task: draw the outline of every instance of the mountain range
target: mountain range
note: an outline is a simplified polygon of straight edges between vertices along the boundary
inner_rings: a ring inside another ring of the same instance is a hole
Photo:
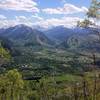
[[[13,26],[15,27],[10,27],[6,29],[0,29],[0,37],[4,37],[8,39],[16,45],[22,46],[26,45],[25,46],[29,45],[28,46],[42,45],[43,46],[47,45],[52,44],[51,40],[46,37],[42,32],[37,30],[38,29],[32,29],[32,28],[22,24],[21,25]]]
[[[74,48],[79,47],[77,48],[82,48],[86,49],[87,48],[91,48],[92,46],[96,46],[94,47],[99,48],[99,36],[98,34],[100,30],[96,31],[98,30],[94,28],[82,28],[78,27],[72,28],[66,28],[62,26],[54,27],[51,29],[49,29],[45,31],[40,31],[39,29],[35,29],[22,24],[20,25],[16,25],[18,26],[11,27],[4,29],[0,29],[0,37],[6,38],[16,46],[31,46],[35,47],[33,46],[51,47],[67,49],[68,48]]]
[[[98,31],[94,28],[82,28],[78,27],[72,28],[66,28],[62,26],[54,27],[52,29],[44,30],[40,30],[37,28],[27,27],[29,26],[23,25],[22,24],[13,27],[5,28],[0,29],[0,43],[2,47],[6,50],[10,52],[13,61],[11,61],[9,65],[6,66],[10,68],[11,66],[15,66],[14,67],[22,70],[23,68],[23,71],[30,70],[34,69],[33,73],[36,72],[36,73],[40,72],[44,73],[51,74],[51,71],[54,71],[53,66],[57,67],[56,68],[57,73],[64,73],[68,72],[77,71],[81,72],[83,69],[84,68],[79,66],[85,66],[84,63],[84,59],[86,59],[86,56],[95,50],[97,51],[95,53],[99,54],[100,52],[100,47],[99,28]],[[33,66],[30,68],[27,69],[27,68],[20,67],[25,65]],[[87,61],[90,65],[91,58],[87,58],[86,63]],[[73,62],[76,58],[78,59],[76,63],[74,65]],[[76,64],[77,63],[79,67],[77,67]],[[70,64],[71,62],[71,66]]]

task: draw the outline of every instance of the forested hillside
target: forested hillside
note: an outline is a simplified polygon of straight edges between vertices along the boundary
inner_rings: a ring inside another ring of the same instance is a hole
[[[52,24],[52,22],[48,20],[44,20],[40,18],[38,14],[35,14],[32,18],[34,22],[38,18],[38,24],[40,20],[40,26],[34,24],[31,26],[24,24],[17,23],[17,25],[12,25],[6,27],[0,28],[0,100],[100,100],[100,25],[97,24],[100,20],[100,13],[99,15],[100,7],[100,2],[97,0],[92,0],[89,8],[87,9],[83,7],[79,8],[75,7],[70,4],[66,4],[62,10],[59,6],[53,13],[53,9],[50,8],[42,10],[41,6],[41,12],[45,12],[52,14],[54,13],[63,15],[62,11],[66,10],[65,11],[69,12],[69,8],[72,7],[71,11],[75,9],[79,12],[83,12],[86,11],[86,14],[82,20],[78,20],[76,26],[67,28],[66,26],[68,23],[64,26],[61,20],[61,26],[58,22],[58,25],[55,24],[58,20],[53,18],[54,26],[46,28],[41,28],[45,21],[47,27],[48,24]],[[23,5],[22,0],[19,8],[16,8],[17,12],[22,6],[20,13],[25,14],[24,10],[28,11],[31,7],[29,4],[33,3],[33,1],[28,2],[25,0]],[[11,6],[12,12],[14,5],[18,5],[19,1],[14,2],[10,2],[10,0],[6,1]],[[0,16],[5,23],[7,22],[4,16]],[[21,16],[21,22],[26,17]],[[23,10],[23,7],[27,7],[29,8]],[[31,12],[27,12],[29,16]],[[44,13],[40,16],[46,15]],[[20,20],[16,17],[18,22]],[[61,3],[67,2],[66,0]],[[6,5],[4,0],[3,4]],[[38,13],[40,12],[35,8]],[[73,20],[69,23],[72,24]],[[64,12],[64,16],[67,14]],[[45,16],[49,18],[51,16]],[[32,11],[35,9],[31,9]],[[1,9],[1,3],[0,6]],[[50,10],[50,12],[47,11]],[[13,23],[14,24],[14,20]]]

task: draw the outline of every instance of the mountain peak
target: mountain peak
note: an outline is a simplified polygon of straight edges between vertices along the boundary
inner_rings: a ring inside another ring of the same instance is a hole
[[[51,43],[51,41],[43,34],[44,33],[36,29],[32,29],[32,28],[23,24],[19,24],[21,25],[17,25],[13,27],[9,27],[9,28],[2,30],[4,31],[0,30],[1,32],[0,31],[0,36],[6,37],[11,40],[17,43],[20,43],[18,45],[22,44],[23,45],[28,44],[26,45],[30,44],[34,46],[34,45],[38,45],[47,44],[47,45]]]

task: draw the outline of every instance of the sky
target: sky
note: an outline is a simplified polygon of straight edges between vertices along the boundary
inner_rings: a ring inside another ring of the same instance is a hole
[[[80,20],[80,21],[84,19],[85,17],[86,12],[87,12],[91,2],[91,0],[0,0],[0,27],[15,26],[13,25],[24,24],[30,26],[40,26],[44,28],[48,28],[49,27],[62,25],[67,27],[71,27],[76,25],[76,22]]]

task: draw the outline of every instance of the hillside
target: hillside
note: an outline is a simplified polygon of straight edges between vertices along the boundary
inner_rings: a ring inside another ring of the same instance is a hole
[[[98,30],[94,28],[83,28],[79,27],[71,28],[66,28],[62,26],[58,26],[60,27],[56,27],[49,30],[45,33],[48,37],[49,38],[53,41],[56,42],[58,48],[67,49],[71,48],[74,49],[74,48],[87,50],[87,49],[90,50],[94,48],[97,50],[99,50],[100,48],[99,43],[100,39],[99,41],[99,35],[98,35],[100,30],[96,31]]]
[[[76,29],[73,31],[77,33],[72,34],[70,37],[65,39],[60,45],[61,47],[66,48],[76,49],[77,47],[77,50],[81,50],[79,49],[87,51],[88,50],[91,52],[93,52],[93,50],[96,52],[100,52],[100,46],[99,41],[100,41],[99,37],[99,33],[100,32],[96,31],[96,29],[89,28],[87,29],[82,29],[76,30]]]
[[[58,26],[53,28],[52,28],[44,32],[47,37],[54,41],[58,44],[65,40],[66,39],[74,33],[74,31],[72,29],[66,28],[62,26]]]
[[[38,45],[47,46],[53,43],[41,32],[35,29],[32,29],[32,28],[22,24],[21,25],[13,26],[15,27],[10,27],[6,29],[0,29],[0,36],[3,37],[7,38],[14,43],[14,44],[20,46],[18,45],[25,46],[23,45],[28,46],[37,46]]]
[[[99,90],[100,84],[100,47],[98,35],[98,32],[94,29],[89,28],[89,29],[76,28],[74,29],[60,29],[64,31],[61,31],[56,28],[56,31],[50,31],[50,33],[52,37],[49,37],[49,35],[45,33],[48,36],[46,36],[41,32],[35,29],[34,30],[31,28],[23,25],[19,25],[17,26],[0,30],[0,81],[0,87],[1,85],[0,92],[4,95],[0,95],[3,99],[5,96],[5,92],[6,94],[6,98],[19,98],[20,97],[27,100],[40,100],[41,98],[45,98],[45,100],[72,100],[76,99],[76,95],[79,100],[81,98],[85,100],[87,100],[84,98],[90,98],[88,99],[92,100],[94,93],[94,88],[96,92],[96,94],[95,95],[99,98],[95,100],[99,100],[100,94]],[[95,66],[96,77],[94,76],[95,74],[93,70]],[[92,54],[95,49],[95,56]],[[12,93],[16,94],[12,97]],[[84,96],[85,93],[90,94]],[[13,90],[13,93],[8,91]],[[97,88],[94,87],[95,84]],[[55,36],[54,32],[56,32]],[[11,84],[13,83],[14,85]],[[51,99],[46,99],[49,98]]]

